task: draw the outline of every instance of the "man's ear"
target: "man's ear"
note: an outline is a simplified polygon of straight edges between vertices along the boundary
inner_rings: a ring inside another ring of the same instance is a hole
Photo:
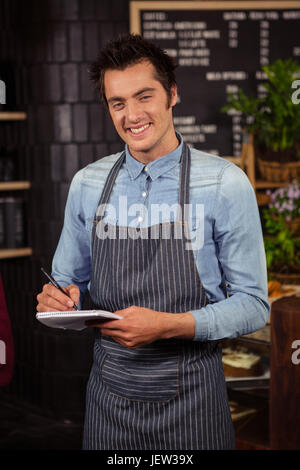
[[[178,98],[177,89],[177,85],[173,85],[171,88],[171,95],[170,106],[173,107],[176,105]]]

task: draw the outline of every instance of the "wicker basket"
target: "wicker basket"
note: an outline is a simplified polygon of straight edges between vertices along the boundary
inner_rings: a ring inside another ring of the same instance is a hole
[[[262,178],[270,182],[288,182],[294,179],[299,179],[300,175],[300,161],[298,162],[281,163],[277,162],[267,161],[257,158],[259,170]]]
[[[271,200],[270,196],[265,193],[263,193],[259,191],[256,192],[257,202],[258,206],[265,206],[269,205]]]

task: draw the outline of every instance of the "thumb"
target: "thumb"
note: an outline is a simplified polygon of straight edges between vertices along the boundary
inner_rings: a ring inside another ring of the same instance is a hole
[[[74,302],[76,304],[78,304],[80,297],[80,291],[77,285],[72,284],[68,286],[66,288],[71,298]]]

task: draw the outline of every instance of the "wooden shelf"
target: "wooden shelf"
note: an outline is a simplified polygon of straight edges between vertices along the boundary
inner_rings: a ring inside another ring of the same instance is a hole
[[[0,249],[0,259],[13,258],[20,257],[31,256],[32,254],[32,249],[28,247],[24,247],[26,248],[7,249]]]
[[[256,180],[255,184],[255,188],[258,189],[279,188],[289,183],[287,182],[272,182],[260,180]]]
[[[0,249],[0,259],[14,258],[21,257],[32,256],[32,248],[28,247],[23,247],[21,248],[10,248]],[[0,191],[8,191],[25,190],[29,189],[31,185],[29,181],[7,181],[3,182],[0,182]],[[17,111],[0,111],[0,121],[22,121],[27,119],[27,115],[25,112]]]
[[[11,121],[26,120],[27,118],[27,114],[24,112],[5,111],[1,111],[0,114],[0,120],[5,121]]]
[[[9,181],[7,182],[0,182],[0,191],[8,191],[21,190],[25,190],[30,189],[31,185],[29,181]]]

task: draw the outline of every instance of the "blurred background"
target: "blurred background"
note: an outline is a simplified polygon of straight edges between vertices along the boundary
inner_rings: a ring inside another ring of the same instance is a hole
[[[0,0],[0,80],[6,83],[6,102],[0,101],[0,219],[0,271],[3,284],[2,307],[8,314],[7,331],[12,333],[13,352],[9,359],[14,363],[10,378],[0,388],[0,449],[80,449],[85,400],[85,390],[92,359],[93,331],[74,332],[50,329],[36,322],[36,296],[46,281],[40,270],[41,266],[50,272],[52,259],[62,228],[65,204],[70,183],[75,173],[89,163],[122,149],[122,144],[87,75],[88,66],[108,40],[130,30],[129,0]],[[220,114],[227,92],[236,92],[240,81],[229,77],[204,76],[212,91],[196,84],[195,73],[206,71],[204,62],[197,67],[185,68],[180,80],[186,83],[186,99],[192,101],[199,91],[199,106],[191,111],[179,105],[175,115],[176,123],[191,145],[206,151],[222,152],[222,156],[238,159],[243,150],[242,123],[239,113]],[[256,90],[257,82],[264,77],[256,72],[275,59],[297,59],[300,43],[292,36],[284,49],[277,35],[270,54],[252,48],[252,29],[240,28],[240,35],[247,46],[245,50],[238,50],[235,21],[232,16],[226,60],[218,52],[222,40],[212,45],[222,73],[230,63],[234,71],[248,70],[254,74],[243,79],[244,91]],[[242,414],[235,424],[241,438],[240,447],[270,449],[269,433],[270,375],[262,373],[262,378],[240,399]],[[254,354],[261,354],[263,364],[270,359],[270,323],[260,338],[251,338],[240,347],[248,348],[250,340]],[[257,183],[255,189],[274,190],[294,179],[289,175],[285,181]],[[234,412],[240,390],[248,387],[242,385],[230,388]],[[158,27],[147,25],[147,34],[159,42]],[[261,23],[255,41],[266,39],[267,26]],[[252,422],[248,437],[243,433],[256,409],[258,421]],[[260,181],[265,178],[251,159],[250,151],[248,171],[253,166]],[[268,207],[270,200],[265,193],[259,208]],[[192,47],[208,51],[207,42]],[[300,2],[295,2],[292,11],[300,12]],[[220,26],[212,22],[209,29],[215,32]],[[150,22],[161,21],[156,17],[144,17]],[[184,36],[187,49],[192,37]],[[237,50],[241,62],[237,64],[234,56]],[[259,430],[263,437],[254,442]],[[298,372],[295,386],[300,388]],[[236,1],[237,8],[244,2]]]

